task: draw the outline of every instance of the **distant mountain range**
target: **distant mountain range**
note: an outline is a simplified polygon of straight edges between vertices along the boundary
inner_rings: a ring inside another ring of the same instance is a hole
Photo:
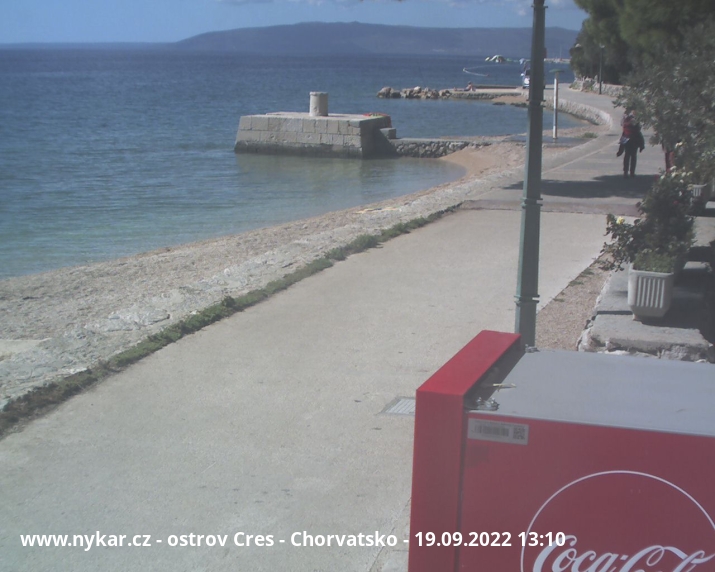
[[[531,49],[531,28],[429,28],[351,23],[302,23],[291,25],[239,29],[206,33],[177,42],[172,46],[190,50],[223,51],[271,55],[362,54],[431,55],[501,55],[512,58],[529,57]],[[556,27],[546,29],[547,57],[567,57],[579,32]]]

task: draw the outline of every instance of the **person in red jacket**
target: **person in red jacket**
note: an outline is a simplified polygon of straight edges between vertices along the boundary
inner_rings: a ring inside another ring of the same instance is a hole
[[[636,119],[635,114],[632,110],[628,110],[621,120],[622,130],[622,135],[619,141],[618,157],[625,153],[623,167],[624,177],[635,176],[635,172],[637,161],[637,154],[638,150],[643,151],[645,146],[643,137],[640,126]]]

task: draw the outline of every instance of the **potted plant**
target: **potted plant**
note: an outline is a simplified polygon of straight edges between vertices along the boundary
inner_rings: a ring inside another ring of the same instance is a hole
[[[700,215],[704,213],[708,202],[711,200],[711,184],[697,184],[693,183],[689,187],[691,198],[691,203],[693,212]]]
[[[629,280],[628,303],[636,318],[659,318],[664,316],[670,307],[675,276],[684,267],[688,251],[693,241],[693,220],[688,177],[676,172],[670,172],[660,177],[646,195],[643,201],[637,205],[641,217],[629,223],[622,217],[607,216],[607,234],[613,239],[604,245],[602,253],[608,255],[604,267],[611,270],[619,270],[626,266],[629,270]]]
[[[661,318],[667,313],[671,305],[676,266],[678,262],[678,255],[676,251],[664,253],[646,249],[637,253],[632,264],[629,269],[628,280],[628,304],[636,319]]]
[[[693,184],[690,186],[691,196],[693,201],[700,201],[704,203],[708,202],[710,195],[710,190],[709,185],[705,184]]]

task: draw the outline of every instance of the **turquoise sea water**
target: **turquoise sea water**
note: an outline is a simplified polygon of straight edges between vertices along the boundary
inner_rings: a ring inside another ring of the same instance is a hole
[[[463,171],[442,162],[404,159],[367,161],[234,155],[233,144],[240,115],[278,111],[307,111],[310,91],[328,91],[330,112],[349,113],[383,112],[391,115],[399,136],[497,135],[526,132],[526,110],[480,102],[450,101],[383,100],[375,98],[380,87],[460,87],[476,78],[463,73],[463,67],[477,68],[479,83],[519,85],[519,65],[485,65],[482,58],[426,57],[249,57],[235,54],[186,52],[169,49],[94,49],[0,49],[0,278],[9,277],[132,254],[156,248],[254,229],[418,191],[458,178]],[[570,119],[564,117],[559,124],[568,128]]]

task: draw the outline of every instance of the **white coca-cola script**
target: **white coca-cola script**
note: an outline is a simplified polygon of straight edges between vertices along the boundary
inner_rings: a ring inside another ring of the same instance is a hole
[[[684,488],[657,475],[627,470],[612,470],[583,476],[564,485],[545,500],[532,519],[527,529],[530,534],[539,533],[537,538],[544,539],[549,532],[560,531],[565,535],[566,543],[530,544],[522,548],[520,572],[713,572],[715,568],[715,523],[703,504]],[[711,492],[698,489],[700,496],[712,505]]]
[[[691,572],[701,565],[715,558],[715,553],[708,555],[702,549],[689,554],[675,547],[655,545],[647,547],[631,555],[606,552],[602,554],[587,549],[580,553],[577,546],[578,540],[574,535],[566,535],[566,545],[560,547],[554,544],[543,549],[536,559],[533,568],[533,572]],[[663,565],[673,566],[663,569]]]

